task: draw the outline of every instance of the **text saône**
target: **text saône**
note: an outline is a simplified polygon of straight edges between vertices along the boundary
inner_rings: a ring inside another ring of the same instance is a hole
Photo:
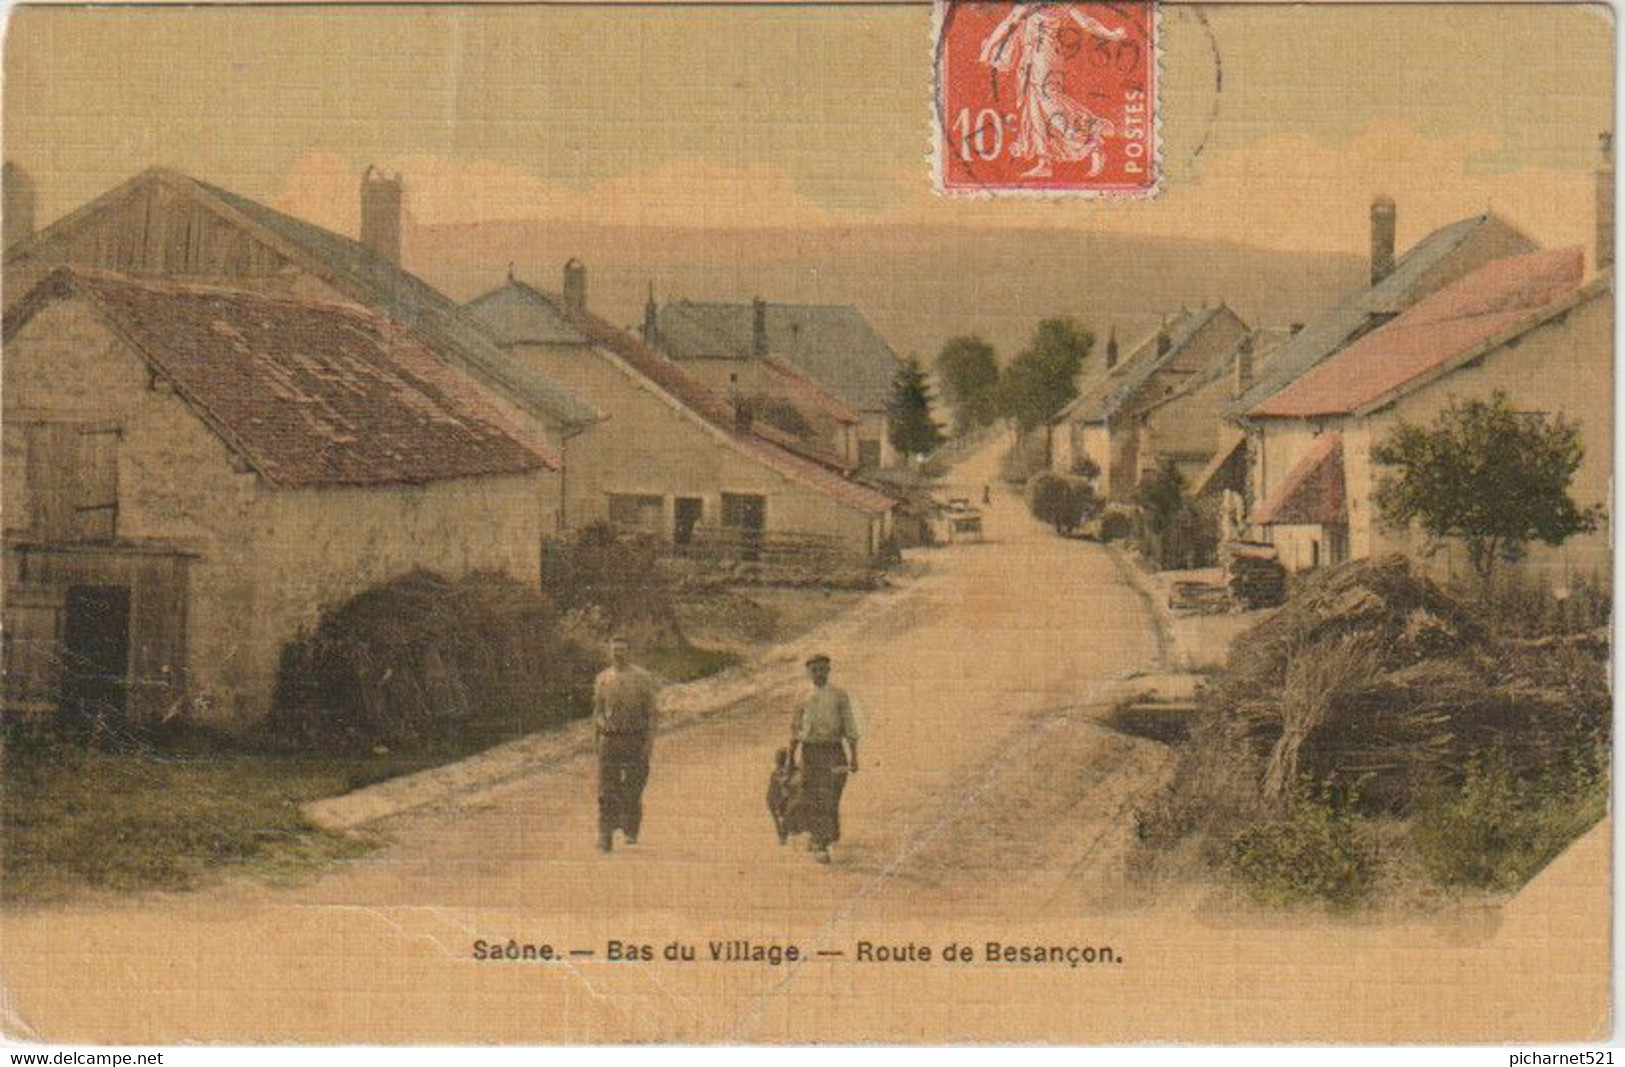
[[[612,939],[606,942],[601,953],[565,952],[552,944],[478,939],[473,944],[473,958],[482,961],[507,962],[561,962],[573,957],[592,956],[608,962],[675,962],[752,963],[776,966],[806,961],[815,955],[795,944],[738,939],[710,940],[702,942],[670,941],[663,945]],[[892,943],[859,940],[851,952],[821,952],[816,955],[863,964],[938,963],[1024,964],[1072,967],[1125,962],[1112,947],[1063,944],[1013,944],[989,940],[980,944],[952,942],[936,946],[909,941]]]

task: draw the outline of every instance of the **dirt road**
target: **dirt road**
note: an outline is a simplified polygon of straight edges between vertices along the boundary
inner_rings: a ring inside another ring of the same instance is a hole
[[[244,881],[205,892],[17,912],[4,917],[0,1028],[15,1036],[150,1043],[197,1041],[426,1042],[1121,1040],[1318,1036],[1341,1033],[1340,991],[1419,935],[1397,926],[1349,952],[1346,929],[1299,921],[1225,933],[1183,901],[1130,899],[1123,891],[1119,861],[1134,802],[1167,759],[1162,747],[1107,731],[1094,720],[1111,681],[1152,663],[1158,647],[1147,607],[1100,547],[1058,538],[1029,519],[1019,501],[996,490],[984,541],[922,554],[926,573],[828,646],[837,680],[860,699],[867,724],[861,765],[844,803],[845,837],[829,869],[775,839],[761,799],[772,752],[786,737],[790,708],[781,698],[662,737],[657,746],[642,843],[603,857],[594,850],[594,769],[586,758],[492,789],[471,809],[416,812],[381,825],[389,847],[304,885],[280,888]],[[1300,985],[1291,1032],[1271,1029],[1285,1001],[1182,1011],[1178,1025],[1166,1021],[1169,984],[1244,992],[1292,953],[1324,962],[1327,982]],[[946,942],[985,946],[989,941],[1113,948],[1113,963],[1089,968],[943,964]],[[1517,1024],[1516,1014],[1484,1003],[1468,981],[1433,1009],[1453,1026]],[[968,460],[955,476],[968,496],[995,482],[996,444]],[[712,960],[736,939],[755,947],[797,945],[802,961]],[[858,959],[862,941],[937,952],[931,963],[874,963]],[[480,942],[504,949],[510,941],[562,954],[552,963],[480,960]],[[1407,1013],[1425,1023],[1412,995],[1385,987],[1371,993],[1370,1017]],[[607,959],[613,941],[649,947],[654,959],[627,963]],[[694,962],[664,958],[673,943],[694,951]]]

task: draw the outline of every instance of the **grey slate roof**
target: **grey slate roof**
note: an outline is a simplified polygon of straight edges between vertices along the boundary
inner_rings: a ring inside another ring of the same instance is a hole
[[[401,267],[377,255],[357,241],[287,215],[254,201],[195,179],[187,179],[259,225],[318,257],[363,291],[364,302],[420,334],[444,354],[452,357],[469,371],[509,393],[512,399],[536,414],[574,427],[598,422],[602,414],[573,393],[507,358],[494,346],[482,328],[451,299]]]
[[[505,285],[481,295],[463,306],[472,314],[500,345],[527,344],[570,345],[589,345],[591,340],[571,323],[554,296],[510,276]]]
[[[1357,291],[1301,330],[1271,355],[1251,389],[1236,399],[1229,411],[1237,416],[1260,404],[1302,376],[1307,371],[1414,302],[1407,297],[1423,278],[1495,216],[1487,214],[1461,220],[1435,230],[1401,257],[1390,274],[1375,285]]]
[[[1226,308],[1221,304],[1214,307],[1183,312],[1165,327],[1170,343],[1168,350],[1159,355],[1156,347],[1161,328],[1109,370],[1103,370],[1088,378],[1081,385],[1079,395],[1055,416],[1054,422],[1101,422],[1110,418],[1150,376],[1170,360]]]
[[[768,303],[765,310],[769,353],[783,357],[856,410],[870,412],[885,411],[898,365],[896,354],[856,308],[851,306]],[[754,310],[752,303],[702,303],[683,300],[665,305],[658,314],[660,345],[675,359],[749,359],[753,356]]]

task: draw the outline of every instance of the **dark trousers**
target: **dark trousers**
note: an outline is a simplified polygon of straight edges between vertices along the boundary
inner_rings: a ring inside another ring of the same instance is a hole
[[[646,737],[642,734],[606,734],[599,739],[599,772],[598,789],[600,834],[608,835],[618,828],[631,838],[638,835],[642,814],[641,798],[649,774],[649,764],[646,754]]]
[[[806,742],[801,745],[801,761],[803,772],[803,800],[807,817],[807,829],[815,847],[826,848],[840,839],[839,803],[847,778],[845,771],[847,761],[844,745],[840,742]]]

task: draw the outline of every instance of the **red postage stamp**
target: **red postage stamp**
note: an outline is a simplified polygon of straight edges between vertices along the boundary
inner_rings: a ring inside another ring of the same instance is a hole
[[[1153,3],[1049,2],[938,0],[935,9],[934,181],[940,193],[977,195],[1066,195],[1144,197],[1155,194],[1159,179],[1159,136],[1157,122],[1158,53],[1156,12]]]

